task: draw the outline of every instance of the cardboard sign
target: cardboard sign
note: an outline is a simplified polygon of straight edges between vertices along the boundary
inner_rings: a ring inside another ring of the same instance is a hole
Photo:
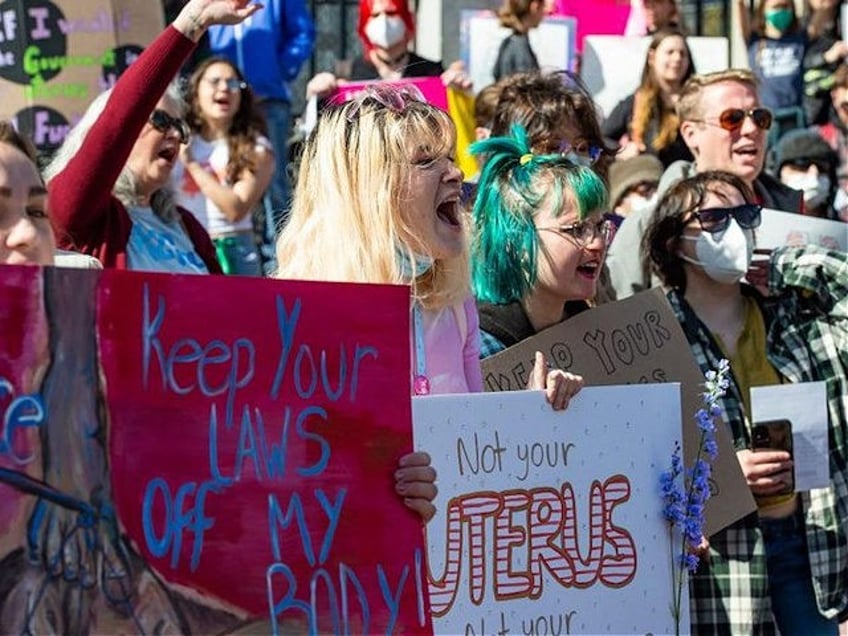
[[[4,607],[0,594],[0,617],[18,616],[20,625],[44,625],[48,614],[85,615],[90,623],[56,631],[112,633],[150,632],[143,626],[169,624],[185,633],[221,633],[246,623],[254,632],[387,633],[431,633],[424,582],[424,549],[420,517],[403,506],[393,487],[398,458],[412,449],[409,366],[409,293],[406,287],[332,284],[123,272],[3,267],[0,294],[20,322],[4,336],[0,365],[19,397],[30,394],[31,401],[14,407],[13,429],[30,426],[40,434],[44,459],[38,482],[18,467],[0,474],[5,496],[11,486],[19,500],[40,500],[38,512],[0,519],[4,535],[34,527],[30,543],[0,562],[0,589],[19,599],[30,579],[50,581],[31,606]],[[78,594],[57,595],[64,583],[56,568],[72,581],[86,579],[93,608],[77,607]],[[131,616],[108,609],[118,590],[137,599]],[[3,452],[6,466],[30,453],[20,439],[13,454]],[[343,322],[335,309],[346,306]],[[25,556],[34,550],[37,565]]]
[[[672,613],[672,554],[679,554],[680,540],[672,540],[659,489],[660,473],[670,467],[672,452],[681,439],[679,386],[669,384],[584,388],[565,411],[555,412],[538,391],[414,398],[413,405],[416,447],[428,449],[439,476],[439,502],[437,515],[427,526],[430,599],[436,634],[627,634],[676,633]],[[682,594],[684,623],[680,633],[688,632],[687,594]]]
[[[704,378],[692,355],[686,338],[661,289],[653,289],[614,303],[605,304],[544,330],[535,336],[483,361],[483,378],[488,391],[518,390],[525,387],[533,364],[535,351],[542,351],[552,366],[581,374],[587,386],[636,383],[680,382],[682,393],[683,448],[687,465],[693,464],[701,433],[696,425],[695,414],[702,406],[700,395],[703,389]],[[706,531],[710,535],[757,509],[739,466],[729,431],[719,422],[717,434],[719,455],[713,468],[712,496],[707,505]]]
[[[474,90],[478,92],[494,82],[493,71],[500,45],[503,39],[509,35],[509,29],[502,27],[496,15],[492,11],[478,10],[463,10],[461,14],[460,41],[461,58],[464,62],[473,83]],[[529,39],[541,70],[573,70],[576,65],[576,36],[577,26],[574,18],[559,16],[549,16],[536,28],[529,31]]]
[[[0,4],[0,93],[3,97],[0,107],[0,118],[11,119],[18,129],[30,137],[42,153],[49,154],[61,144],[70,127],[76,123],[91,102],[99,93],[113,85],[117,78],[142,50],[164,27],[161,3],[124,0],[64,0],[58,3],[47,0],[7,0]]]
[[[761,224],[755,231],[756,245],[757,249],[773,249],[784,246],[799,247],[807,245],[815,245],[831,250],[848,251],[848,223],[771,209],[762,209]]]
[[[397,80],[349,81],[340,84],[329,98],[332,103],[342,103],[356,98],[364,90],[371,85],[390,86],[414,85],[419,89],[428,103],[448,112],[448,105],[447,90],[439,77],[425,77],[423,78],[404,78]]]
[[[639,85],[651,37],[600,35],[593,35],[585,37],[583,56],[581,66],[581,77],[604,116],[608,116],[619,102],[635,92]],[[726,37],[691,37],[687,38],[697,73],[702,74],[727,69],[729,64],[729,45]]]

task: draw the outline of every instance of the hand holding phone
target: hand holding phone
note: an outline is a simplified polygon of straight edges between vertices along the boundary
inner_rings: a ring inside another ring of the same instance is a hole
[[[752,430],[752,449],[755,453],[765,451],[784,451],[788,453],[791,460],[793,451],[791,422],[787,419],[777,419],[754,423]],[[789,494],[795,490],[794,466],[787,469],[788,477],[785,481],[785,487],[773,494]]]

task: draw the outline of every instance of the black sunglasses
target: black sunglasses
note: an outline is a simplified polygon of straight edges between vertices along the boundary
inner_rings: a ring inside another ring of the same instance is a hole
[[[818,159],[794,159],[784,162],[784,166],[788,165],[797,170],[804,171],[804,172],[808,171],[811,166],[815,165],[820,174],[827,174],[832,170],[832,166],[827,161]]]
[[[755,108],[746,110],[739,108],[730,108],[721,112],[717,122],[709,121],[705,119],[693,119],[690,121],[705,123],[719,126],[725,130],[732,132],[739,130],[743,125],[746,117],[750,117],[758,128],[763,130],[767,130],[772,126],[773,116],[771,111],[765,108]]]
[[[711,233],[720,233],[728,228],[731,215],[742,229],[753,229],[759,226],[761,222],[761,214],[762,206],[754,204],[744,204],[739,206],[719,208],[709,208],[693,212],[693,216],[698,220],[702,230]]]
[[[167,112],[159,109],[154,110],[149,119],[149,123],[159,132],[165,134],[172,128],[178,133],[181,144],[185,144],[189,141],[190,135],[190,130],[187,124],[183,119],[170,116]]]

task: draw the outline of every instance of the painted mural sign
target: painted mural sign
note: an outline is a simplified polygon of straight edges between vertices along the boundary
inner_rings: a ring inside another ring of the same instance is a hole
[[[9,119],[33,140],[40,151],[48,155],[60,145],[70,127],[76,123],[94,97],[114,84],[120,74],[164,27],[161,3],[124,0],[6,0],[0,3],[0,93],[3,97],[0,107],[0,118]]]
[[[475,635],[626,634],[676,633],[672,616],[671,541],[659,491],[659,475],[669,466],[671,451],[681,438],[679,386],[668,384],[584,388],[564,412],[553,411],[540,392],[518,392],[414,398],[415,444],[428,449],[439,474],[439,496],[442,501],[435,518],[427,525],[430,601],[436,633]]]
[[[0,446],[0,633],[287,633],[430,633],[421,520],[398,501],[392,478],[399,457],[411,449],[407,287],[304,283],[250,279],[31,268],[3,268],[0,284],[0,406],[6,410]],[[335,307],[346,306],[343,329]]]

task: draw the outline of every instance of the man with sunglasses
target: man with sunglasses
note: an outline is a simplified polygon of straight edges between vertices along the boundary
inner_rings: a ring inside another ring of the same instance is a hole
[[[679,180],[707,170],[726,171],[738,176],[754,191],[757,203],[765,207],[799,213],[803,211],[803,194],[785,185],[764,171],[767,137],[772,121],[771,111],[760,106],[756,79],[750,71],[733,69],[691,77],[684,85],[676,108],[681,123],[680,134],[695,158],[694,162],[677,161],[667,168],[661,180],[658,192],[660,196]],[[642,238],[654,209],[648,208],[630,216],[623,222],[609,251],[607,262],[616,296],[620,299],[660,284],[650,273],[641,251]]]

